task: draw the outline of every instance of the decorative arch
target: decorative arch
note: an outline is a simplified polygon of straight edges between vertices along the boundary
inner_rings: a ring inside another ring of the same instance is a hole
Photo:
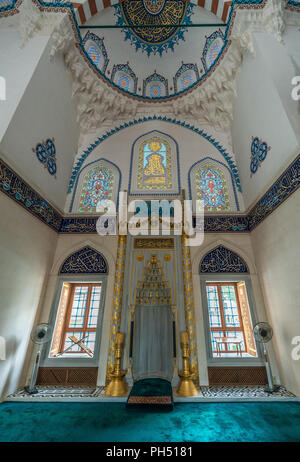
[[[242,192],[238,170],[232,158],[217,140],[202,130],[184,121],[169,118],[165,116],[158,116],[154,115],[133,120],[125,123],[108,131],[89,146],[77,160],[72,173],[69,184],[68,193],[71,192],[77,180],[82,165],[90,153],[104,141],[111,136],[129,127],[150,121],[158,121],[171,123],[188,129],[198,134],[211,143],[220,153],[224,158],[227,163],[237,188],[241,192]],[[178,173],[179,171],[178,146],[176,141],[173,139],[177,147],[177,153]],[[132,168],[132,160],[131,162],[131,170]],[[180,182],[178,184],[180,187]]]
[[[124,90],[127,91],[135,93],[137,92],[137,85],[138,79],[136,75],[132,70],[128,64],[117,64],[119,65],[114,65],[112,70],[111,79],[115,84]]]
[[[89,246],[86,246],[70,255],[63,263],[60,269],[59,274],[108,274],[108,267],[107,262],[104,256],[99,252]]]
[[[199,266],[199,272],[202,273],[249,273],[248,267],[246,263],[238,254],[222,245],[219,245],[207,253],[202,259]]]
[[[140,195],[178,195],[180,191],[179,156],[178,144],[172,136],[157,130],[153,130],[138,137],[134,142],[132,147],[129,177],[129,194]]]
[[[95,34],[88,31],[85,36],[82,43],[87,54],[93,63],[101,72],[105,73],[108,65],[109,60],[104,43],[103,39],[102,39]]]
[[[194,163],[189,170],[188,175],[189,193],[190,199],[194,201],[204,199],[205,210],[212,212],[222,212],[232,210],[233,206],[238,212],[240,209],[235,184],[234,179],[231,172],[224,163],[210,157],[206,157]],[[212,183],[211,187],[209,183]]]
[[[168,81],[166,78],[159,74],[155,71],[152,75],[148,76],[144,81],[143,79],[143,96],[146,96],[154,99],[155,98],[159,98],[169,96]]]
[[[121,172],[118,166],[112,162],[104,158],[100,158],[84,166],[78,174],[69,209],[69,212],[72,212],[74,208],[80,212],[91,213],[96,212],[96,208],[95,201],[99,202],[100,201],[111,200],[115,202],[118,209],[118,201],[121,182]]]

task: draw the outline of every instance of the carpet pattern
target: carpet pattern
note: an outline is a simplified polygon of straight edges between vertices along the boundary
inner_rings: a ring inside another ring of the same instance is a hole
[[[149,413],[138,410],[127,411],[124,403],[87,402],[83,403],[25,402],[8,402],[0,404],[0,442],[133,442],[190,442],[194,441],[205,442],[300,442],[300,402],[214,403],[199,403],[175,404],[173,412],[166,413],[158,411]]]

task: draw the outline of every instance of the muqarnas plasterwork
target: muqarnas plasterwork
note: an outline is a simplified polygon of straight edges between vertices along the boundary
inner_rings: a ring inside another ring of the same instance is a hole
[[[68,257],[63,264],[60,271],[61,274],[67,273],[70,274],[83,274],[88,273],[97,274],[101,273],[102,274],[108,272],[108,268],[107,263],[103,255],[90,247],[86,246]]]
[[[223,173],[220,169],[209,164],[206,164],[197,169],[195,176],[196,190],[198,200],[203,200],[204,204],[204,209],[207,211],[226,211],[230,210],[229,200],[225,177]]]
[[[203,258],[200,264],[200,273],[249,273],[247,265],[243,259],[238,255],[234,252],[221,245],[206,254]]]
[[[169,189],[172,188],[171,152],[170,144],[165,140],[159,137],[153,137],[150,139],[146,140],[141,144],[139,149],[138,166],[137,185],[138,189],[145,190]]]
[[[37,144],[35,148],[32,148],[32,150],[36,155],[38,159],[44,166],[53,177],[56,178],[57,167],[56,164],[56,158],[55,156],[56,152],[56,148],[54,144],[55,139],[53,138],[49,138],[45,141],[43,141]]]
[[[184,39],[184,33],[188,29],[180,24],[192,24],[191,17],[193,13],[193,5],[186,1],[176,0],[124,0],[118,5],[114,5],[118,25],[124,25],[123,33],[125,33],[125,40],[129,40],[132,45],[138,50],[145,51],[149,57],[151,53],[161,55],[169,50],[174,51],[174,46]],[[130,28],[126,28],[127,25],[140,25],[155,26],[146,28],[140,27]],[[159,24],[176,24],[172,27],[154,27]]]
[[[79,211],[82,212],[96,212],[97,208],[97,204],[106,207],[108,199],[111,201],[114,182],[114,175],[111,169],[100,164],[96,167],[92,168],[86,175],[84,180],[80,202]]]
[[[256,173],[256,172],[261,165],[261,164],[265,159],[267,155],[268,151],[272,148],[264,141],[263,141],[257,137],[252,137],[251,149],[250,162],[250,176],[251,176]]]
[[[225,43],[223,32],[219,29],[208,36],[206,36],[206,42],[203,51],[201,59],[206,73],[213,65],[221,53]]]

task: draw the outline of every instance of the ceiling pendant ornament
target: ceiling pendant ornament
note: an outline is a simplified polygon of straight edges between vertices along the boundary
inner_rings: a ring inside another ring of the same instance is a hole
[[[191,17],[193,13],[193,6],[189,2],[178,0],[125,0],[118,5],[114,5],[118,25],[124,25],[123,33],[125,33],[125,41],[129,40],[136,49],[147,53],[148,56],[157,54],[161,55],[165,51],[171,50],[174,51],[174,47],[180,40],[184,40],[184,33],[188,29],[185,27],[178,27],[178,24],[192,24]],[[142,25],[155,26],[158,24],[175,24],[175,26],[167,27],[155,27],[139,28],[131,29],[125,27],[128,25]]]

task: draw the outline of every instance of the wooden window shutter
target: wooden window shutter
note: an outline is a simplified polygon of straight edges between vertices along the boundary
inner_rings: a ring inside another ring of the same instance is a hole
[[[244,329],[244,333],[246,345],[246,349],[247,353],[253,356],[257,356],[255,343],[252,331],[252,325],[246,292],[245,281],[237,283],[238,294],[240,305],[240,307]]]
[[[71,291],[71,284],[64,282],[59,305],[58,310],[58,314],[53,337],[50,354],[51,357],[55,357],[59,353],[60,347],[61,338],[64,326],[65,318]]]

